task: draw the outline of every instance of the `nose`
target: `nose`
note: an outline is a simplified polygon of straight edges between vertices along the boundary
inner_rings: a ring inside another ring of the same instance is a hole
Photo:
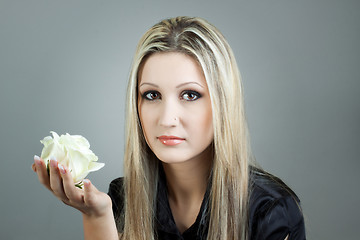
[[[180,106],[174,101],[169,100],[165,101],[163,99],[162,103],[160,116],[159,121],[159,125],[165,127],[174,127],[178,125],[180,119],[179,118],[179,111]]]

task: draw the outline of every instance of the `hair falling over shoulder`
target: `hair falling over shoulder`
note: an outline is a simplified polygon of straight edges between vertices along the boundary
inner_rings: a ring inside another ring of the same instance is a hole
[[[140,40],[134,57],[129,79],[127,94],[126,147],[124,161],[124,179],[125,201],[122,226],[121,239],[142,240],[156,239],[154,228],[154,214],[158,177],[158,161],[147,145],[142,131],[137,109],[138,99],[138,73],[147,57],[152,54],[162,52],[181,52],[194,58],[201,65],[209,90],[212,107],[214,134],[213,151],[214,153],[209,206],[210,217],[209,222],[208,240],[229,239],[247,239],[247,213],[248,204],[249,160],[250,150],[248,138],[248,133],[244,109],[243,95],[241,79],[235,58],[231,49],[224,37],[215,27],[201,18],[183,17],[176,17],[159,22],[147,31]]]

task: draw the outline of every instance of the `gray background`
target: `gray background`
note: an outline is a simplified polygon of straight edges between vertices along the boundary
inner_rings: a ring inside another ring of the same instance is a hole
[[[307,226],[308,239],[358,239],[358,223],[360,195],[358,168],[360,121],[359,105],[360,95],[360,1],[340,0],[327,0],[199,1],[115,1],[65,0],[59,1],[41,0],[0,0],[0,138],[1,168],[0,181],[1,187],[0,210],[1,214],[0,239],[82,239],[81,213],[62,204],[37,182],[37,178],[30,168],[34,154],[40,154],[42,147],[39,141],[52,130],[62,133],[81,134],[88,138],[93,150],[106,165],[100,172],[92,173],[89,177],[100,190],[107,191],[108,183],[113,179],[122,175],[122,159],[124,147],[124,113],[125,87],[132,57],[138,40],[149,27],[163,18],[180,15],[200,16],[207,19],[221,30],[230,43],[235,53],[244,81],[247,111],[254,153],[259,163],[266,169],[279,176],[292,187],[301,198]]]

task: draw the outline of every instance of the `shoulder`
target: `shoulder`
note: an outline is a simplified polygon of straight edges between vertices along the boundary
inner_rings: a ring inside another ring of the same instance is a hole
[[[109,185],[108,195],[109,195],[112,201],[112,207],[115,219],[118,219],[120,216],[122,212],[124,205],[124,189],[123,185],[124,183],[124,179],[121,177],[113,180]]]
[[[250,239],[284,239],[288,234],[290,239],[305,239],[305,232],[303,216],[300,206],[300,201],[294,192],[278,178],[259,169],[253,168],[251,171],[250,180],[251,184],[250,188],[249,211],[249,221]]]
[[[110,190],[113,191],[123,190],[123,186],[124,178],[122,177],[118,177],[120,178],[117,178],[111,181],[111,183],[109,185],[109,192]]]
[[[113,199],[113,198],[116,199],[122,197],[124,193],[124,189],[123,185],[124,183],[124,179],[122,176],[111,181],[111,183],[109,185],[108,195]]]

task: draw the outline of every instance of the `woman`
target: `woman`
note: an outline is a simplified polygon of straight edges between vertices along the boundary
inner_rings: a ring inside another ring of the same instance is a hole
[[[296,195],[280,180],[267,173],[256,168],[250,160],[250,154],[240,75],[231,48],[218,30],[201,18],[178,17],[162,21],[147,31],[140,41],[135,54],[128,87],[126,148],[124,160],[124,178],[115,179],[110,185],[108,195],[97,190],[88,180],[84,181],[84,192],[74,188],[70,174],[65,167],[59,165],[52,159],[50,166],[50,177],[48,177],[43,161],[36,156],[33,168],[37,173],[40,181],[65,203],[78,209],[83,213],[85,239],[170,239],[305,239],[303,218]]]

